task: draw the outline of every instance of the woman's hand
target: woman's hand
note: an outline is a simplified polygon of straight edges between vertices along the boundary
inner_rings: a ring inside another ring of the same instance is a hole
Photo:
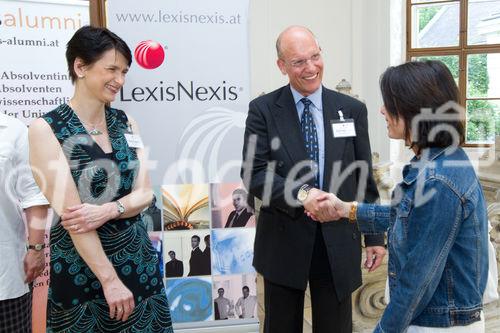
[[[109,307],[110,318],[117,320],[126,321],[135,308],[135,304],[132,292],[123,284],[123,282],[116,276],[108,282],[102,284],[104,295]]]
[[[119,214],[115,203],[113,202],[100,205],[95,205],[86,203],[70,207],[66,209],[61,218],[62,219],[61,223],[67,231],[74,234],[85,233],[96,229],[108,221],[117,217]]]

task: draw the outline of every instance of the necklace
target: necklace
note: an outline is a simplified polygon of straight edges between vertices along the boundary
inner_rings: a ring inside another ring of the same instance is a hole
[[[95,124],[91,124],[84,121],[79,117],[80,122],[87,127],[92,128],[92,129],[88,131],[89,134],[93,136],[101,135],[104,133],[96,127],[102,125],[105,119],[105,116],[99,123]],[[73,112],[75,110],[73,106],[72,105],[71,101],[68,101],[68,105],[73,109]]]

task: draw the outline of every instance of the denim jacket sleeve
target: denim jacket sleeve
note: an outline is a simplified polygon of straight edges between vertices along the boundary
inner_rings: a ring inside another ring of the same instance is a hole
[[[458,195],[444,182],[434,178],[425,181],[419,195],[414,195],[407,221],[407,251],[406,249],[407,259],[396,277],[396,285],[391,289],[390,302],[384,312],[382,317],[375,330],[377,332],[404,332],[414,319],[420,315],[434,294],[443,273],[448,255],[455,241],[463,217],[461,201]],[[448,208],[443,210],[443,204]]]
[[[382,234],[387,231],[390,221],[390,213],[391,207],[384,205],[362,203],[358,203],[357,214],[356,216],[358,227],[361,232],[366,235]]]

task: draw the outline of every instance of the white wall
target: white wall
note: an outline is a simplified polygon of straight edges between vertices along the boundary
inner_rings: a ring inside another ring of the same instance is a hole
[[[380,152],[382,160],[389,160],[389,142],[384,119],[378,112],[381,102],[378,85],[380,75],[390,63],[390,0],[311,0],[307,2],[294,0],[251,0],[250,6],[251,94],[252,98],[263,92],[269,92],[287,83],[287,79],[279,71],[276,65],[275,41],[278,34],[289,25],[297,24],[307,26],[315,33],[321,44],[325,64],[324,85],[333,89],[343,77],[353,85],[353,94],[358,94],[367,104],[369,116],[370,136],[373,151]]]

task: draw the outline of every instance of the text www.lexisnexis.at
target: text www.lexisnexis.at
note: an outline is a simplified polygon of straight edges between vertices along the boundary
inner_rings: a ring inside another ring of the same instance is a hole
[[[158,10],[157,12],[141,13],[116,13],[115,16],[118,22],[139,23],[149,23],[172,24],[230,24],[237,25],[242,24],[242,16],[238,13],[227,15],[221,14],[217,12],[209,13],[187,13],[180,11],[175,13]]]

